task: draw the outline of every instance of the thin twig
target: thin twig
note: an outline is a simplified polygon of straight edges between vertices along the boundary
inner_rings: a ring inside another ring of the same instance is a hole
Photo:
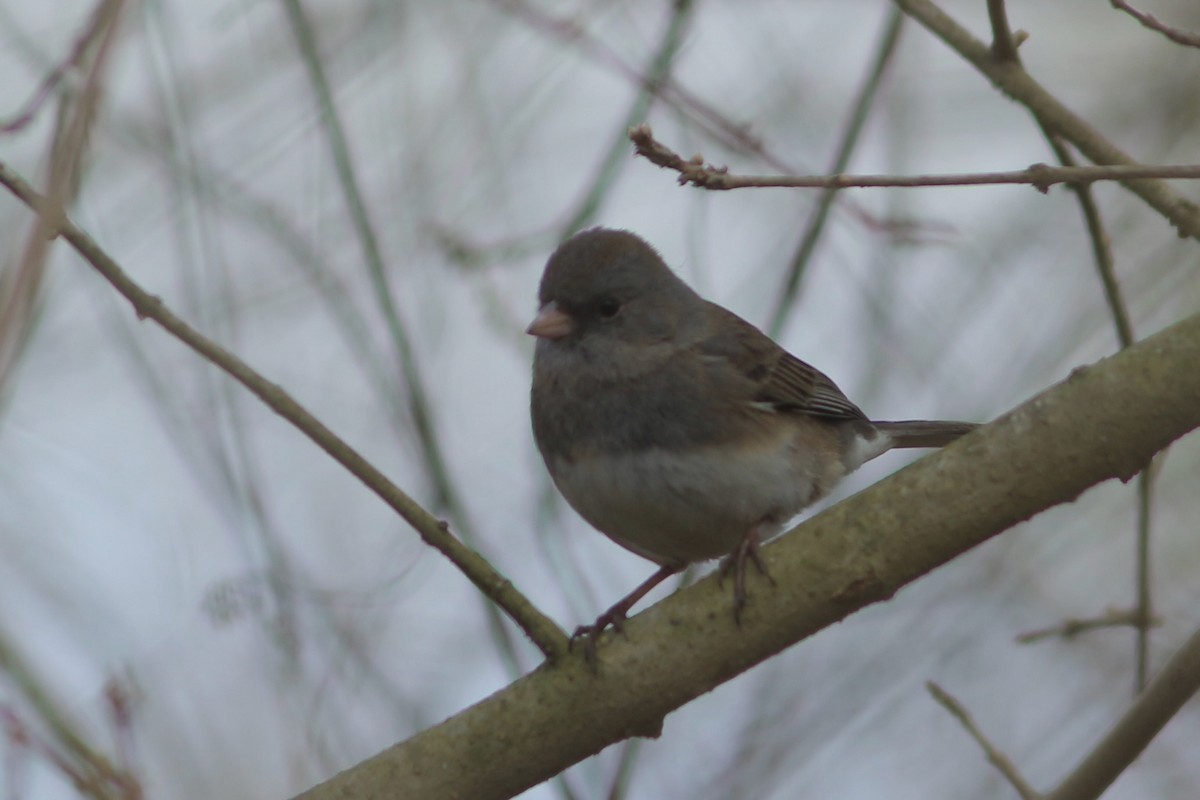
[[[1148,13],[1142,12],[1132,7],[1124,0],[1110,0],[1111,4],[1114,9],[1123,11],[1133,17],[1145,27],[1160,33],[1173,42],[1184,46],[1200,48],[1200,35],[1184,31],[1167,25]]]
[[[979,728],[968,711],[952,696],[934,682],[926,681],[926,687],[934,699],[956,718],[963,727],[979,745],[987,758],[1018,793],[1023,800],[1041,800],[1042,795],[1032,788],[1009,758],[991,743]]]
[[[1055,184],[1089,183],[1104,180],[1128,181],[1155,178],[1200,179],[1200,165],[1145,165],[1133,164],[1063,167],[1052,167],[1041,162],[1022,170],[994,172],[911,175],[815,175],[801,176],[785,175],[763,176],[731,174],[726,167],[709,164],[699,154],[686,159],[655,139],[648,125],[631,128],[628,134],[638,154],[659,166],[680,172],[678,182],[712,190],[728,190],[742,188],[805,188],[890,187],[899,188],[1026,184],[1044,193]]]
[[[1142,752],[1152,739],[1200,688],[1200,631],[1196,631],[1167,662],[1161,670],[1107,734],[1062,783],[1046,796],[1046,800],[1088,800],[1099,797]]]
[[[1142,622],[1139,608],[1124,610],[1110,610],[1100,617],[1088,618],[1067,618],[1053,626],[1019,633],[1014,640],[1021,644],[1028,644],[1051,638],[1073,639],[1083,633],[1090,631],[1116,627],[1152,628],[1161,625],[1161,620],[1153,617],[1146,622]]]
[[[538,609],[480,555],[450,534],[448,524],[435,518],[277,385],[269,381],[232,353],[195,330],[176,315],[158,298],[138,286],[107,253],[64,215],[58,219],[58,231],[133,307],[139,318],[152,320],[239,382],[341,464],[407,521],[425,542],[442,553],[521,628],[548,658],[555,659],[566,653],[565,633]],[[6,164],[0,161],[0,182],[34,211],[41,208],[44,201],[29,184]]]
[[[867,72],[866,78],[853,105],[829,171],[840,174],[846,168],[857,145],[869,111],[875,100],[884,75],[896,51],[904,16],[897,8],[889,13],[874,59]],[[785,282],[766,329],[774,337],[779,337],[789,310],[793,307],[800,283],[823,232],[838,189],[829,187],[822,191],[810,216],[800,242],[790,262]]]

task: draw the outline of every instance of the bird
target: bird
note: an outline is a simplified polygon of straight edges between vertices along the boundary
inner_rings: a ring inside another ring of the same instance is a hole
[[[864,463],[894,448],[938,448],[977,428],[976,423],[926,420],[872,421],[825,374],[788,352],[754,325],[694,292],[644,239],[626,230],[596,227],[572,235],[551,253],[538,286],[538,311],[525,331],[536,338],[529,405],[534,439],[556,489],[582,518],[617,544],[659,565],[656,572],[588,625],[578,626],[571,641],[583,636],[592,659],[600,633],[610,626],[619,631],[632,607],[656,586],[691,564],[723,557],[721,575],[733,575],[735,621],[747,603],[746,574],[748,562],[769,578],[757,548]]]

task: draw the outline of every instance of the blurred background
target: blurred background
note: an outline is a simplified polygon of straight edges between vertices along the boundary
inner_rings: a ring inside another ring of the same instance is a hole
[[[524,335],[544,259],[563,237],[593,223],[634,229],[703,294],[774,332],[788,349],[828,373],[872,417],[988,420],[1120,346],[1074,193],[1014,187],[842,191],[817,226],[818,190],[700,191],[631,154],[627,126],[647,121],[665,144],[744,173],[825,173],[845,148],[848,172],[901,173],[1011,170],[1055,158],[1029,114],[888,2],[535,2],[126,2],[115,30],[94,1],[0,2],[0,159],[44,189],[54,183],[65,124],[87,91],[89,65],[101,64],[97,115],[83,137],[77,177],[58,181],[73,218],[151,293],[283,387],[473,545],[565,629],[590,620],[654,569],[591,530],[555,496],[532,442],[526,409],[532,341]],[[376,497],[261,403],[131,308],[61,241],[41,264],[27,256],[38,233],[26,208],[0,192],[4,314],[0,321],[0,798],[133,797],[102,765],[131,774],[148,798],[286,798],[486,696],[538,664],[538,653]],[[616,745],[523,796],[530,798],[1014,797],[963,730],[924,690],[931,679],[957,696],[1036,787],[1051,788],[1130,702],[1136,679],[1135,631],[1125,625],[1019,645],[1016,635],[1134,604],[1138,485],[1109,482],[1019,527],[670,715],[661,739]],[[1010,23],[1030,35],[1019,52],[1032,75],[1111,140],[1147,164],[1200,161],[1200,50],[1180,47],[1098,0],[1012,1]],[[1200,309],[1200,251],[1123,188],[1095,187],[1135,335],[1144,337]],[[1152,493],[1153,671],[1200,622],[1199,439],[1191,435],[1167,452]],[[1117,799],[1200,795],[1200,710],[1192,703],[1106,795]],[[1139,7],[1182,29],[1200,30],[1200,7],[1188,0],[1144,0]],[[981,39],[990,37],[983,0],[947,0],[942,6]],[[842,498],[904,465],[906,454],[876,460],[841,487]],[[39,86],[67,65],[38,107]]]

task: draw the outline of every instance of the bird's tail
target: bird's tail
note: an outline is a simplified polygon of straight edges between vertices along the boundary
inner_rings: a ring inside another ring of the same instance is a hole
[[[948,421],[906,420],[908,421],[872,421],[872,426],[891,437],[893,448],[936,448],[944,446],[979,426],[975,423]]]

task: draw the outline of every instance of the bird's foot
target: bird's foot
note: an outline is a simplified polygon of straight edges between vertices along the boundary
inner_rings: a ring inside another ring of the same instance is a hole
[[[657,585],[681,570],[683,566],[671,565],[664,565],[630,593],[599,616],[593,624],[579,626],[572,634],[568,647],[572,650],[576,640],[582,640],[585,660],[595,669],[597,644],[600,637],[606,628],[611,627],[619,633],[624,633],[624,623],[630,609]]]
[[[746,570],[747,562],[753,563],[758,572],[773,585],[776,585],[759,553],[760,540],[759,529],[756,525],[742,539],[735,550],[721,562],[719,569],[719,579],[722,583],[731,572],[733,574],[734,590],[733,612],[735,623],[740,626],[741,615],[746,605],[748,597],[746,582]]]

